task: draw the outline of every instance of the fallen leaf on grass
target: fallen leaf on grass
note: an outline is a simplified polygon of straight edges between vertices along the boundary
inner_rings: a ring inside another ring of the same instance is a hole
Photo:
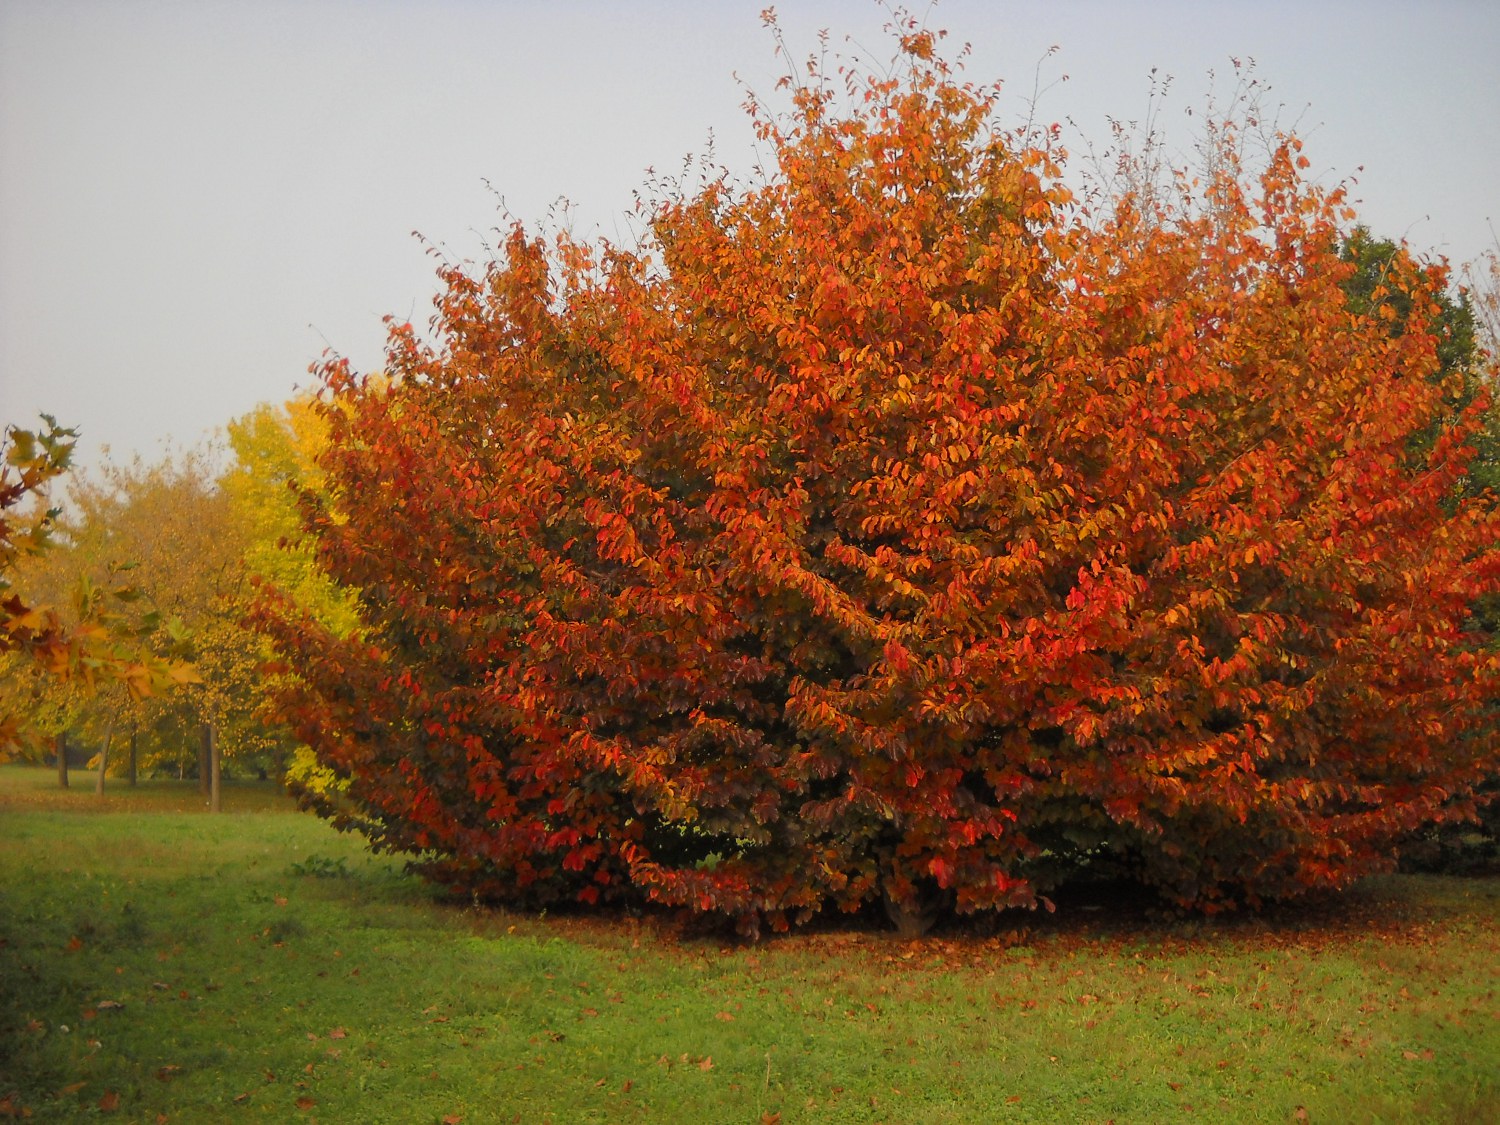
[[[120,1001],[106,999],[97,1002],[94,1006],[96,1010],[101,1011],[122,1010],[126,1005]]]
[[[450,1114],[442,1117],[442,1125],[459,1125],[464,1120],[462,1115],[456,1114]]]
[[[242,1104],[249,1100],[251,1096],[249,1092],[245,1092],[235,1096],[233,1099],[234,1103],[238,1104]]]
[[[171,1080],[181,1073],[182,1069],[179,1065],[168,1064],[162,1066],[157,1069],[156,1074],[157,1079],[164,1082]]]
[[[328,1032],[328,1038],[336,1040],[347,1038],[347,1033],[344,1027],[335,1027]]]
[[[101,1112],[113,1112],[118,1109],[120,1102],[120,1096],[116,1091],[108,1090],[100,1099],[98,1103],[98,1107]]]
[[[59,1093],[63,1096],[70,1095],[76,1093],[82,1089],[86,1083],[82,1082],[77,1082],[64,1086]]]
[[[83,941],[75,936],[70,938],[65,948],[71,952],[75,952],[83,948]]]
[[[762,1114],[761,1119],[761,1125],[780,1125],[781,1120],[781,1116],[780,1112],[773,1113],[767,1112]]]
[[[720,1011],[715,1014],[715,1019],[724,1022],[733,1022],[735,1018],[732,1014],[726,1011]]]
[[[296,1108],[304,1111],[309,1110],[316,1105],[316,1099],[305,1095],[298,1098],[294,1103]]]
[[[714,1064],[711,1056],[703,1058],[698,1064],[698,1068],[702,1071],[708,1071],[712,1069]]]

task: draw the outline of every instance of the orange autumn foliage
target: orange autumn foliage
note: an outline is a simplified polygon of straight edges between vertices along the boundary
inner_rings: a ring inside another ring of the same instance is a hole
[[[777,173],[749,190],[722,178],[655,203],[649,243],[636,251],[511,233],[502,259],[477,272],[444,268],[432,347],[396,324],[378,384],[329,363],[327,493],[306,507],[325,568],[361,596],[363,632],[343,640],[268,602],[262,618],[300,679],[284,705],[299,734],[350,786],[337,814],[382,846],[419,856],[434,876],[504,900],[658,901],[733,916],[748,930],[881,902],[905,925],[942,906],[965,912],[1031,904],[1069,878],[1123,872],[1181,905],[1208,910],[1334,886],[1386,865],[1404,833],[1472,813],[1474,787],[1497,771],[1497,655],[1472,628],[1468,607],[1500,586],[1500,519],[1491,495],[1455,499],[1483,401],[1420,447],[1412,440],[1445,417],[1433,338],[1417,322],[1393,335],[1379,303],[1351,312],[1337,245],[1349,219],[1342,194],[1305,182],[1299,142],[1286,136],[1256,176],[1239,167],[1227,140],[1206,183],[1083,205],[1061,184],[1061,152],[1049,135],[992,126],[993,92],[958,82],[926,33],[907,26],[892,74],[846,73],[849,104],[816,73],[780,118],[753,111]],[[1402,256],[1384,284],[1418,309],[1435,303],[1445,275]]]

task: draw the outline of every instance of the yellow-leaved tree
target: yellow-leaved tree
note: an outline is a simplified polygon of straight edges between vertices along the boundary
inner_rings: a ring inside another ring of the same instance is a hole
[[[279,405],[264,404],[227,425],[228,440],[235,459],[219,480],[235,524],[243,533],[242,568],[252,582],[270,592],[294,612],[304,614],[337,635],[348,636],[358,625],[354,594],[330,581],[318,564],[311,545],[304,540],[298,500],[303,491],[319,491],[324,474],[316,461],[327,443],[328,423],[309,397],[297,397]],[[282,764],[286,781],[294,788],[324,794],[337,785],[333,773],[318,763],[307,747],[295,746]],[[262,670],[259,690],[263,695],[281,678],[295,673],[288,670]],[[259,658],[269,660],[272,654],[264,638],[257,636],[251,641]]]

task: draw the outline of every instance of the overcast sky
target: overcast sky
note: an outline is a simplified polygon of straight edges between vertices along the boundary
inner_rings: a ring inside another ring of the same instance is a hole
[[[311,382],[306,369],[330,346],[365,371],[379,366],[385,313],[425,323],[435,288],[434,263],[412,231],[460,258],[478,257],[502,213],[539,222],[561,196],[572,201],[574,231],[628,239],[632,196],[650,167],[669,172],[710,142],[720,163],[747,172],[756,157],[742,105],[746,85],[769,97],[782,70],[753,2],[255,0],[0,0],[0,422],[29,423],[43,410],[81,429],[86,463],[107,443],[116,456],[159,456],[168,438],[189,445],[263,401],[280,401]],[[1305,137],[1314,169],[1326,183],[1356,176],[1360,215],[1377,232],[1462,262],[1493,246],[1500,206],[1500,2],[1214,2],[949,0],[913,9],[974,49],[965,74],[976,81],[1006,80],[1001,123],[1022,118],[1041,63],[1040,118],[1077,124],[1064,135],[1106,143],[1108,119],[1144,116],[1153,72],[1173,79],[1160,121],[1184,150],[1214,70],[1224,90],[1233,57],[1248,61]],[[885,60],[884,8],[866,0],[812,0],[778,5],[786,41],[798,58],[817,49],[817,29],[829,28],[831,48]]]

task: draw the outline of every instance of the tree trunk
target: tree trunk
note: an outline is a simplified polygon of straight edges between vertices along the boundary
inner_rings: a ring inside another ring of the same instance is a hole
[[[138,730],[132,726],[129,745],[128,770],[128,786],[134,788],[137,783]]]
[[[221,799],[221,761],[216,726],[211,723],[207,725],[210,759],[210,811],[216,813],[222,812]]]
[[[210,724],[206,722],[202,724],[198,760],[198,775],[200,794],[206,798],[210,796],[211,747],[213,738]]]
[[[67,738],[66,731],[59,731],[55,737],[55,749],[57,760],[59,787],[65,789],[69,788],[69,782],[67,756]]]
[[[105,783],[108,755],[113,733],[114,722],[112,718],[107,724],[99,757],[99,763],[96,784],[96,794],[102,796],[105,791]]]

